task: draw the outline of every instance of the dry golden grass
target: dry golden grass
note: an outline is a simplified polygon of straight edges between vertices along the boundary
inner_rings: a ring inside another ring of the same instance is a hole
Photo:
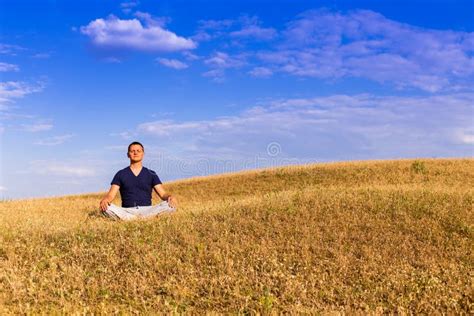
[[[411,160],[355,162],[286,167],[191,179],[166,184],[167,189],[179,198],[180,208],[177,214],[129,222],[115,222],[99,216],[98,207],[101,194],[0,202],[0,314],[34,313],[145,313],[168,312],[268,313],[283,312],[306,313],[332,312],[367,313],[442,313],[473,314],[473,237],[474,159],[423,159]]]

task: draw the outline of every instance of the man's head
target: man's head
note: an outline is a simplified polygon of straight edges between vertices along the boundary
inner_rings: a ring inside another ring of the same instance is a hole
[[[130,158],[131,162],[138,162],[142,160],[144,155],[144,148],[142,144],[140,142],[134,141],[128,147],[127,157]]]

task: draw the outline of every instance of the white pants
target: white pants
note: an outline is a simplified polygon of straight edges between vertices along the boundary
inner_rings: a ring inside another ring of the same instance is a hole
[[[167,213],[176,211],[176,208],[172,208],[167,201],[163,201],[157,205],[149,206],[141,206],[126,208],[122,207],[112,204],[109,205],[107,209],[104,213],[106,216],[116,220],[130,220],[139,218],[143,218],[152,217],[163,213]]]

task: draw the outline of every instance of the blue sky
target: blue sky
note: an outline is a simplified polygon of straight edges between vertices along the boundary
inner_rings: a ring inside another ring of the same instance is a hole
[[[472,157],[474,146],[474,1],[79,1],[0,1],[0,198],[7,199],[106,191],[115,172],[128,165],[126,146],[136,139],[145,144],[145,165],[157,171],[163,182],[187,177],[279,165],[329,161],[426,157]]]

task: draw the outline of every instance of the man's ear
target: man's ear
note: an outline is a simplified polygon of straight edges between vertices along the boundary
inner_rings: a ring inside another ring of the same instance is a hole
[[[127,153],[127,157],[130,158],[130,156],[128,152]]]

